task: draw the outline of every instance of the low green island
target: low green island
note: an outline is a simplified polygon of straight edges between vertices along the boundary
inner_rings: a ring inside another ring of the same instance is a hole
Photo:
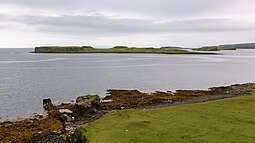
[[[216,54],[211,52],[216,51],[227,50],[248,49],[255,49],[255,43],[245,43],[243,44],[233,44],[214,46],[205,46],[198,48],[194,48],[190,50],[189,50],[185,48],[173,46],[166,46],[159,48],[149,47],[145,48],[141,48],[124,46],[117,46],[110,48],[107,49],[103,48],[95,48],[91,46],[45,46],[35,47],[34,53],[142,53],[163,54]]]
[[[178,47],[167,47],[155,48],[151,47],[147,48],[141,48],[122,46],[116,46],[112,48],[105,49],[101,48],[94,48],[90,46],[43,46],[39,47],[35,47],[35,49],[34,53],[137,53],[156,54],[213,54],[215,53],[211,53],[190,51],[186,49]]]
[[[213,46],[204,46],[206,47],[196,48],[195,48],[191,50],[198,51],[214,51],[229,50],[238,50],[234,47],[227,47]]]

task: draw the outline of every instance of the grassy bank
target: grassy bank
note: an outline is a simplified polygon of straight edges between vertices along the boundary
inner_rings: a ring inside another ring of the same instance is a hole
[[[98,49],[88,46],[80,46],[82,47],[74,46],[61,47],[59,46],[51,46],[47,47],[43,46],[44,47],[36,47],[34,52],[37,53],[138,53],[157,54],[214,54],[212,53],[204,53],[198,52],[188,51],[184,49],[176,48],[140,48],[121,46],[117,46],[112,48],[106,49]]]
[[[94,143],[113,143],[152,142],[176,142],[180,143],[201,142],[212,142],[219,143],[217,142],[226,143],[255,142],[255,92],[252,92],[252,94],[248,96],[244,96],[221,100],[202,103],[153,109],[139,110],[132,110],[112,111],[100,119],[88,125],[79,126],[78,132],[88,139],[89,142]]]

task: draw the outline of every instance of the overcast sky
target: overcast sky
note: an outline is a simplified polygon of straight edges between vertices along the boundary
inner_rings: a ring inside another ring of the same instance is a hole
[[[116,45],[139,46],[152,46],[156,47],[165,46],[172,46],[195,47],[206,45],[217,45],[227,43],[234,43],[255,42],[255,0],[0,0],[0,47],[31,47],[43,45],[91,45],[95,47],[110,47]]]

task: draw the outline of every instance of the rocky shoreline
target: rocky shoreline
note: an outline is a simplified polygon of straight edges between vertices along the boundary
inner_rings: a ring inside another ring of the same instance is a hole
[[[247,95],[250,91],[255,89],[255,83],[247,83],[245,84],[237,84],[229,86],[217,87],[210,88],[207,90],[178,90],[174,92],[169,91],[167,92],[163,92],[157,91],[153,93],[144,93],[137,90],[108,90],[108,96],[102,99],[100,99],[98,95],[91,95],[81,96],[77,98],[75,103],[63,103],[59,105],[54,105],[50,99],[43,100],[43,107],[47,112],[47,116],[38,115],[34,118],[17,121],[12,122],[8,121],[0,123],[0,142],[21,142],[28,143],[32,142],[49,143],[85,142],[87,140],[80,137],[79,132],[76,131],[77,126],[95,121],[111,110],[118,110],[134,108],[137,109],[157,108],[162,107],[196,103],[233,97],[238,96]]]

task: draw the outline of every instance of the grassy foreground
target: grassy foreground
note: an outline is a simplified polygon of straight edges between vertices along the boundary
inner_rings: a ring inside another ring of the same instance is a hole
[[[155,142],[166,143],[188,143],[192,142],[197,143],[201,142],[208,143],[234,143],[255,142],[255,92],[252,92],[252,94],[248,96],[243,96],[227,99],[196,104],[184,105],[153,109],[137,110],[132,110],[112,111],[100,119],[88,125],[83,125],[78,128],[78,132],[81,133],[84,138],[86,137],[90,143],[136,143],[140,142],[145,143],[151,143]]]

